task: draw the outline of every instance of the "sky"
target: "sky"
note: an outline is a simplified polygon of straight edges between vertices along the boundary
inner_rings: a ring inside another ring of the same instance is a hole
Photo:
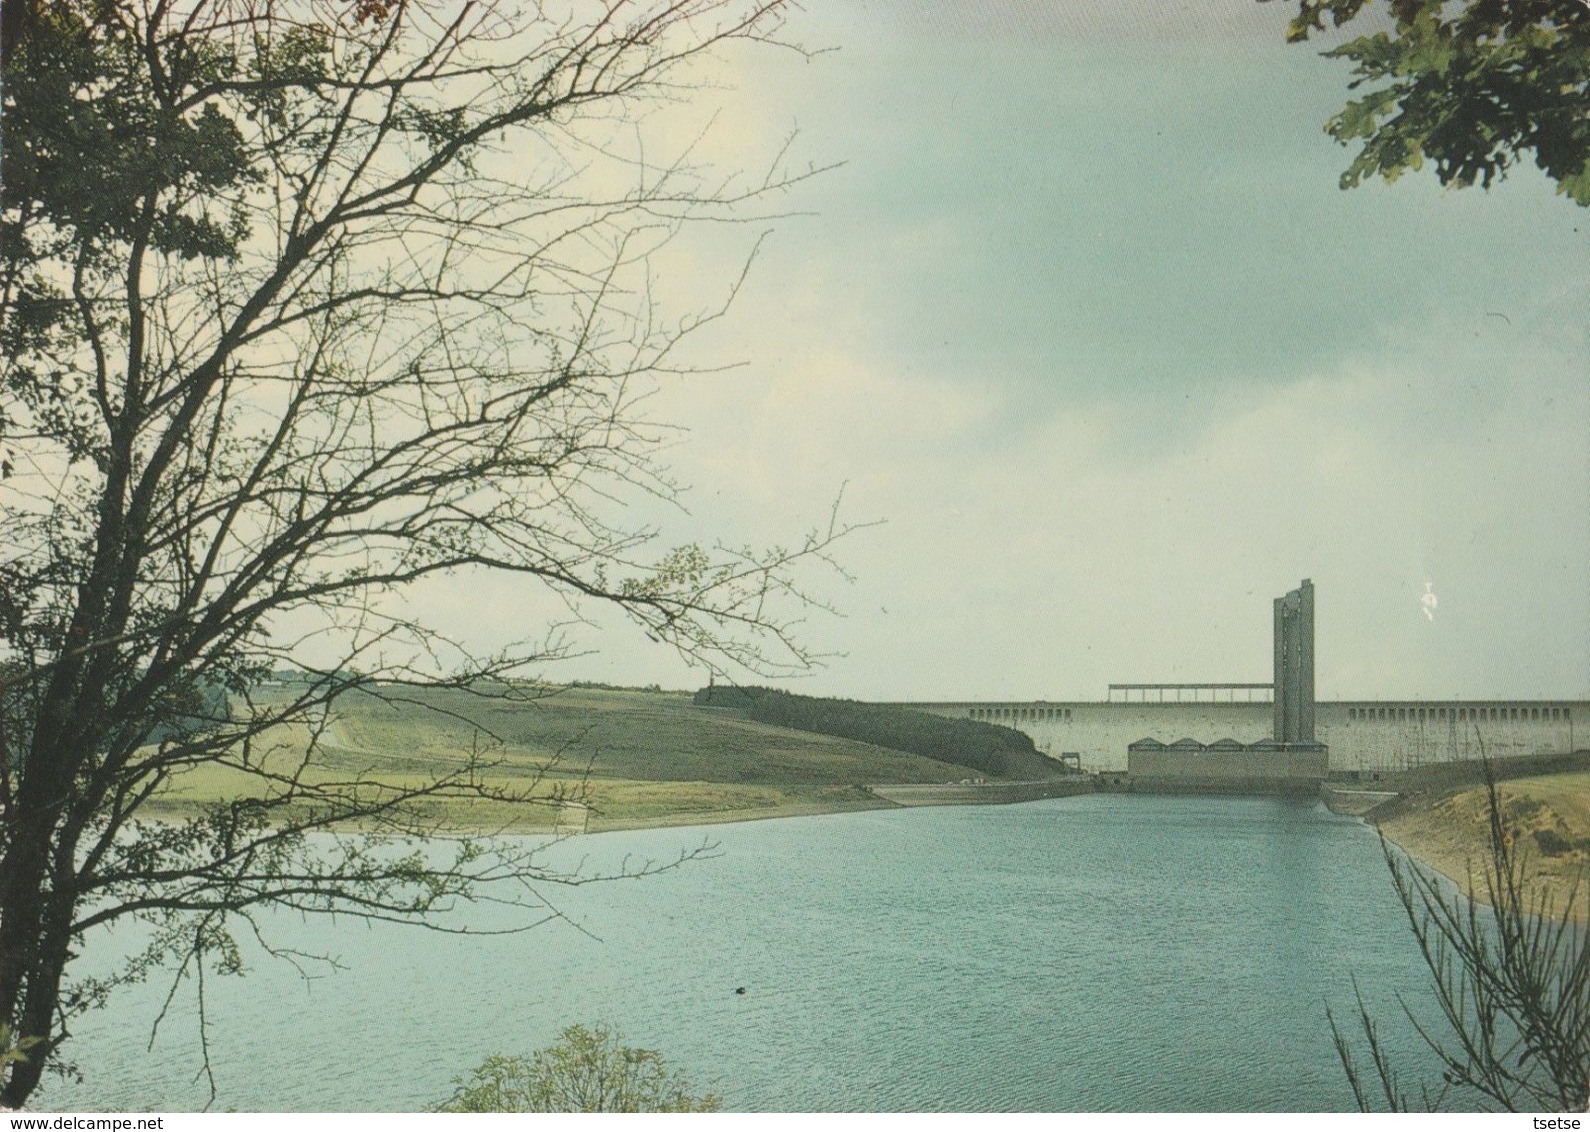
[[[752,241],[766,233],[729,315],[692,343],[691,362],[735,366],[664,386],[645,405],[651,419],[681,428],[662,460],[687,489],[681,510],[636,513],[668,538],[785,545],[826,522],[834,504],[857,529],[835,549],[847,578],[817,570],[807,584],[834,611],[809,610],[799,632],[824,665],[776,684],[804,693],[884,700],[1103,699],[1108,683],[1269,680],[1272,599],[1311,577],[1317,590],[1317,690],[1321,698],[1590,697],[1590,346],[1587,342],[1587,211],[1529,167],[1488,190],[1443,190],[1429,172],[1344,192],[1336,184],[1351,155],[1321,129],[1347,96],[1348,67],[1283,39],[1288,6],[1240,0],[1066,4],[812,0],[786,31],[817,54],[741,50],[717,61],[709,86],[654,125],[665,145],[710,116],[698,156],[751,169],[772,161],[792,134],[787,161],[830,168],[779,197],[782,219],[686,238],[659,267],[661,292],[687,306],[721,297]],[[580,656],[545,672],[551,678],[696,688],[706,677],[620,619],[586,608]],[[544,623],[552,607],[514,581],[484,581],[436,600],[483,640]]]

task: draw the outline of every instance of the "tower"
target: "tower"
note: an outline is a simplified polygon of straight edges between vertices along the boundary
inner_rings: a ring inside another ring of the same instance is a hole
[[[1313,743],[1315,739],[1314,660],[1314,595],[1311,580],[1304,579],[1298,589],[1274,600],[1274,740],[1281,743]]]

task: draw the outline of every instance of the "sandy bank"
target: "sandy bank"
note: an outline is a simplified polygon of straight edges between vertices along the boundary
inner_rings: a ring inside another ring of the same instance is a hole
[[[1559,910],[1574,897],[1574,920],[1585,921],[1590,905],[1590,771],[1509,780],[1497,786],[1505,825],[1521,864],[1531,900],[1547,894]],[[1406,796],[1370,816],[1383,835],[1410,856],[1445,876],[1469,894],[1484,902],[1486,895],[1485,868],[1490,858],[1489,805],[1483,786],[1445,792]]]

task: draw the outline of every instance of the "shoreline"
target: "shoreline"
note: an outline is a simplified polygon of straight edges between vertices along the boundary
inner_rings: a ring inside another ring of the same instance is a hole
[[[585,829],[578,830],[566,829],[557,832],[566,835],[597,834],[649,829],[675,828],[850,813],[900,808],[899,804],[879,798],[871,802],[859,799],[853,803],[827,802],[790,802],[772,806],[737,810],[722,810],[682,812],[645,817],[603,819],[598,815],[588,818]],[[523,833],[555,832],[551,830],[522,830]]]
[[[885,810],[941,806],[1006,805],[1093,792],[1092,782],[1058,779],[1037,781],[991,781],[979,784],[941,783],[904,783],[822,788],[844,791],[825,798],[797,797],[769,804],[606,817],[598,810],[566,803],[554,813],[525,814],[523,820],[460,822],[437,821],[424,835],[451,837],[528,836],[566,837],[637,830],[676,828]],[[174,824],[200,816],[203,803],[156,803],[141,820],[162,824]]]
[[[1415,838],[1404,835],[1400,840],[1373,822],[1366,823],[1383,834],[1387,843],[1393,846],[1417,866],[1440,876],[1477,904],[1490,907],[1483,867],[1476,867],[1472,860],[1460,871],[1449,861],[1441,861]],[[1573,901],[1571,920],[1581,923],[1590,923],[1590,908],[1587,908],[1585,883],[1580,881],[1578,898]],[[1559,897],[1554,898],[1554,919],[1562,919],[1561,908],[1563,900]],[[1532,886],[1526,890],[1532,898],[1539,892],[1538,887]],[[1467,872],[1466,880],[1455,874],[1461,871]],[[1553,886],[1553,892],[1560,892],[1560,888]]]
[[[580,836],[632,831],[718,825],[898,809],[946,806],[1010,805],[1097,792],[1090,776],[1080,780],[1056,779],[1036,782],[934,783],[900,783],[850,787],[836,796],[792,798],[765,805],[605,817],[588,809],[571,821],[571,805],[541,820],[448,823],[441,821],[414,836],[465,837],[520,836],[564,839]],[[1438,874],[1479,903],[1485,903],[1483,865],[1488,857],[1488,826],[1461,810],[1460,799],[1475,792],[1471,788],[1432,793],[1348,792],[1365,794],[1361,805],[1325,805],[1334,812],[1355,815],[1416,865]],[[1526,843],[1524,855],[1533,868],[1528,875],[1531,895],[1539,892],[1543,883],[1559,893],[1576,882],[1550,867],[1540,868],[1541,859]],[[160,807],[143,819],[167,825],[198,816],[199,808],[180,804]],[[1575,921],[1590,922],[1590,869],[1577,875],[1578,896],[1572,913]],[[1572,856],[1567,864],[1577,864],[1581,853]]]
[[[898,804],[880,798],[871,803],[859,800],[855,803],[793,802],[758,808],[684,812],[659,815],[606,819],[594,814],[587,817],[581,829],[559,817],[550,821],[454,824],[440,822],[411,834],[386,833],[394,837],[524,837],[539,836],[564,838],[574,836],[649,829],[684,827],[903,808]],[[174,825],[199,816],[200,810],[184,806],[157,807],[135,820],[154,825]],[[325,827],[322,832],[372,832],[368,830]]]
[[[569,832],[601,833],[627,830],[705,825],[893,809],[944,806],[1008,805],[1093,792],[1092,782],[1074,782],[1064,779],[1036,781],[993,781],[977,784],[946,784],[926,783],[878,784],[859,788],[869,796],[830,802],[793,802],[755,809],[684,812],[647,818],[619,819],[608,822],[598,818],[588,820],[584,829]]]

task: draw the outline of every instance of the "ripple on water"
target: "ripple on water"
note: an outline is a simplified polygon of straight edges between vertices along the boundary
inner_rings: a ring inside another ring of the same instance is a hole
[[[546,1045],[571,1021],[615,1023],[634,1044],[654,1047],[736,1110],[1333,1110],[1352,1106],[1325,1024],[1324,1005],[1350,1006],[1355,974],[1413,1078],[1432,1076],[1394,1006],[1398,992],[1420,1000],[1424,978],[1371,832],[1316,807],[1263,799],[1096,796],[1007,806],[881,811],[710,828],[721,856],[639,882],[589,886],[559,894],[560,906],[587,934],[557,922],[523,935],[467,939],[392,927],[276,917],[270,927],[293,946],[336,953],[347,969],[310,982],[257,954],[248,979],[211,981],[210,1041],[223,1108],[378,1111],[422,1109],[449,1095],[452,1079],[492,1052],[523,1052]],[[133,988],[79,1030],[70,1050],[89,1075],[82,1085],[55,1085],[38,1098],[43,1108],[183,1108],[203,1104],[204,1086],[191,1080],[195,1044],[190,998],[181,998],[152,1053],[143,1048],[164,987]],[[633,854],[663,859],[701,841],[703,830],[649,830],[581,837],[559,848],[602,862]]]

